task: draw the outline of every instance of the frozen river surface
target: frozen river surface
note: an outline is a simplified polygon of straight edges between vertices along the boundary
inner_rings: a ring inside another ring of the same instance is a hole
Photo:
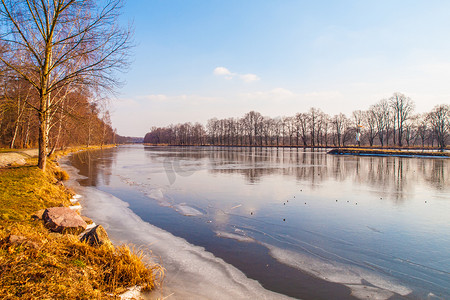
[[[299,149],[186,147],[154,147],[137,145],[75,154],[70,158],[71,172],[79,180],[71,182],[83,197],[84,213],[105,226],[113,239],[119,242],[127,242],[152,251],[153,259],[162,263],[167,271],[163,287],[158,293],[173,299],[280,299],[287,297],[311,299],[450,299],[450,159],[340,156],[328,155],[324,152]]]

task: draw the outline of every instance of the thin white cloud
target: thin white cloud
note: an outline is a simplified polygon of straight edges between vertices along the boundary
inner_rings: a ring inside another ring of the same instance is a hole
[[[223,67],[216,67],[213,72],[215,76],[216,75],[220,75],[218,76],[225,75],[233,75],[227,68]]]
[[[245,75],[240,75],[239,78],[245,82],[251,82],[260,80],[260,79],[257,75],[253,74],[243,74]]]
[[[238,78],[243,81],[247,83],[258,81],[260,80],[260,77],[255,74],[247,73],[249,74],[240,74],[232,72],[228,69],[224,67],[216,67],[213,72],[213,74],[217,76],[221,76],[228,80],[230,80],[234,78]]]

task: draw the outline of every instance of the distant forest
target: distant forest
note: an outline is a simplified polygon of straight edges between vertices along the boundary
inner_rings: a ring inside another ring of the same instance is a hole
[[[359,146],[404,147],[431,147],[443,150],[449,142],[450,120],[450,105],[444,104],[435,106],[430,112],[421,114],[414,114],[414,102],[408,97],[400,93],[395,93],[388,99],[384,99],[373,105],[366,111],[356,110],[349,117],[342,113],[331,116],[316,108],[311,108],[306,112],[298,113],[293,116],[271,118],[254,111],[249,112],[240,118],[210,119],[205,126],[199,123],[188,123],[172,125],[165,127],[153,127],[144,139],[144,143],[175,145],[213,145],[236,146],[291,146],[314,147],[337,147],[355,145]]]

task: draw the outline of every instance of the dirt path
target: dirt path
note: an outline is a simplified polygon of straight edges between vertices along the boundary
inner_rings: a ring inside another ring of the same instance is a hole
[[[2,168],[13,165],[23,165],[25,164],[27,159],[30,158],[39,156],[38,155],[38,149],[27,149],[23,150],[20,150],[8,152],[0,153],[0,168]]]

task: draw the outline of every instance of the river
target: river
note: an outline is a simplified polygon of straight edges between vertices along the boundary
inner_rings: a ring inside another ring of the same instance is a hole
[[[138,145],[128,145],[110,149],[80,152],[63,161],[73,178],[69,184],[82,196],[83,213],[106,227],[113,241],[117,243],[131,243],[144,250],[151,260],[162,263],[167,272],[162,288],[147,298],[166,297],[170,299],[281,299],[287,297],[308,299],[450,299],[450,160],[443,158],[366,157],[329,155],[322,150],[278,148],[196,147],[158,147]]]

